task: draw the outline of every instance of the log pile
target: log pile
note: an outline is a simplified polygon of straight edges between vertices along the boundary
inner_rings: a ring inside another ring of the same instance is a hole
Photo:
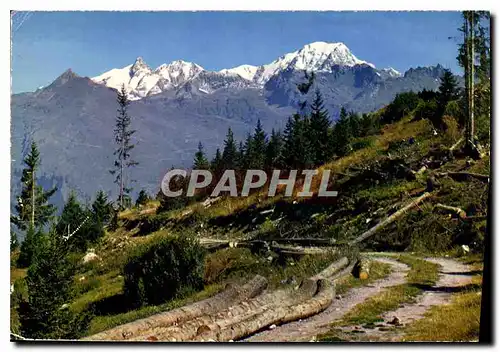
[[[166,326],[177,325],[181,323],[198,317],[202,315],[215,313],[222,309],[228,305],[232,305],[257,296],[263,292],[267,286],[267,280],[261,276],[257,275],[243,286],[229,286],[222,292],[210,298],[182,307],[163,313],[158,314],[126,324],[117,327],[85,338],[83,340],[118,340],[129,339],[151,329],[161,326]]]
[[[345,257],[333,263],[324,270],[316,275],[303,281],[299,287],[262,292],[268,282],[263,278],[258,276],[242,287],[231,287],[211,298],[184,307],[143,319],[85,338],[85,340],[171,341],[227,341],[240,339],[263,329],[271,325],[277,325],[304,318],[317,314],[327,308],[331,303],[335,295],[333,277],[341,272],[349,265],[349,260]]]

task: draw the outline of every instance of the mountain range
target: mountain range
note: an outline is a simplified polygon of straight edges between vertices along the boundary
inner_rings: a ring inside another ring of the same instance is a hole
[[[172,166],[189,167],[200,140],[210,157],[222,143],[228,128],[232,128],[236,138],[242,140],[254,127],[259,118],[268,132],[272,128],[283,128],[287,118],[296,110],[300,97],[295,85],[304,81],[304,70],[313,71],[317,74],[312,91],[320,89],[332,119],[336,118],[341,107],[358,112],[373,111],[389,103],[397,93],[410,90],[437,89],[444,68],[439,66],[411,68],[402,74],[391,68],[378,69],[372,64],[359,59],[342,43],[315,42],[261,66],[244,65],[218,71],[210,71],[197,64],[178,60],[153,69],[139,56],[132,65],[110,70],[92,78],[82,77],[68,69],[49,85],[32,92],[12,94],[11,101],[12,171],[11,185],[12,197],[18,192],[22,158],[33,138],[38,142],[42,160],[39,178],[46,187],[56,185],[60,188],[57,198],[60,203],[73,188],[83,199],[89,199],[100,188],[115,196],[116,188],[108,171],[112,167],[114,144],[113,133],[116,111],[116,90],[124,85],[131,102],[129,109],[135,134],[134,158],[140,163],[130,174],[138,182],[133,186],[137,193],[141,188],[155,194],[165,172]]]

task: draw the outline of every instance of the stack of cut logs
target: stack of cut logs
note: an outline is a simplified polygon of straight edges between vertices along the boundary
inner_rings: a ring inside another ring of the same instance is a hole
[[[321,272],[310,278],[304,280],[299,286],[276,290],[267,290],[267,279],[258,275],[242,286],[229,286],[222,292],[210,298],[176,309],[110,329],[84,339],[90,341],[115,340],[140,341],[234,341],[253,334],[272,325],[278,325],[305,318],[319,313],[327,308],[335,297],[334,280],[339,277],[350,273],[353,266],[347,258],[343,257],[333,263]]]

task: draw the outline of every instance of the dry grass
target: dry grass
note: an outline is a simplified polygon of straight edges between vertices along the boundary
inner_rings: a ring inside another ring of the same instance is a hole
[[[481,291],[477,290],[472,290],[469,292],[454,294],[452,303],[448,305],[432,307],[426,314],[424,318],[417,321],[407,328],[404,341],[452,341],[456,342],[463,341],[477,341],[479,337],[481,302]],[[474,280],[477,282],[480,278]]]
[[[160,205],[160,202],[156,200],[149,200],[146,204],[139,207],[134,207],[126,209],[118,214],[118,219],[129,220],[135,220],[141,216],[146,215],[154,214]]]
[[[26,277],[28,268],[19,268],[11,267],[10,274],[10,283],[12,284],[17,280]]]

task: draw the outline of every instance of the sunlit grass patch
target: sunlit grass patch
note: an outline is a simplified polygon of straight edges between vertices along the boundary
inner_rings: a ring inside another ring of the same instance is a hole
[[[404,341],[477,341],[479,337],[481,301],[481,291],[473,291],[471,292],[454,294],[452,303],[447,305],[433,307],[426,313],[425,318],[419,320],[407,327]]]

